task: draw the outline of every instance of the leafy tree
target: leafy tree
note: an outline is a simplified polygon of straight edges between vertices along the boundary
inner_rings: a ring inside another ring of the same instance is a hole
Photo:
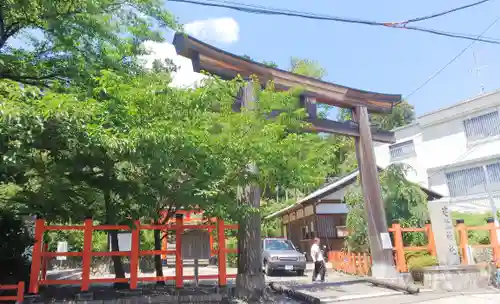
[[[285,188],[302,188],[306,185],[316,186],[322,183],[331,165],[332,156],[329,151],[329,143],[317,135],[298,132],[303,126],[304,110],[298,108],[298,96],[296,91],[275,92],[271,83],[264,90],[260,90],[255,81],[253,93],[259,104],[251,110],[243,109],[235,114],[232,110],[234,92],[231,92],[220,106],[220,110],[213,120],[221,127],[215,136],[209,137],[215,141],[211,146],[218,150],[213,153],[225,159],[228,185],[226,192],[221,192],[218,198],[220,208],[225,208],[225,212],[231,214],[241,224],[238,233],[239,247],[237,288],[240,295],[259,294],[262,290],[257,286],[263,286],[261,266],[260,246],[247,243],[248,238],[260,240],[260,212],[251,206],[250,201],[261,197],[252,197],[243,187],[253,184],[254,189],[274,188],[279,185]],[[281,108],[281,114],[272,119],[267,118],[272,111]],[[248,164],[254,164],[258,169],[258,173],[248,171]],[[239,193],[239,204],[234,204],[234,197]],[[236,88],[241,87],[241,83]]]
[[[158,0],[76,0],[72,1],[60,0],[5,0],[0,3],[0,79],[9,79],[23,83],[47,86],[56,79],[73,80],[87,81],[89,76],[98,74],[101,69],[108,69],[128,73],[141,69],[134,58],[144,52],[141,43],[146,40],[163,41],[159,28],[164,27],[176,28],[177,26],[173,16],[163,8],[163,2]]]
[[[261,63],[266,66],[272,68],[278,68],[278,66],[275,62],[271,61],[262,61]],[[256,61],[253,58],[248,55],[243,55],[242,57],[247,60],[254,61]]]
[[[375,114],[371,115],[371,122],[377,125],[379,129],[386,130],[391,130],[395,128],[400,127],[407,125],[411,123],[415,120],[415,111],[413,106],[406,101],[403,101],[395,106],[390,114]]]
[[[422,227],[428,218],[427,211],[427,196],[418,185],[408,181],[405,177],[406,172],[412,168],[399,164],[395,164],[390,166],[380,173],[380,180],[383,200],[385,205],[387,220],[387,225],[391,225],[394,220],[399,220],[403,227]],[[350,233],[347,239],[347,244],[350,249],[354,251],[369,251],[367,235],[366,216],[364,208],[364,199],[359,182],[350,187],[346,193],[345,200],[349,207],[349,211],[347,219],[347,223]],[[418,245],[425,241],[421,233],[406,233],[404,236],[404,243]]]
[[[264,61],[261,63],[269,67],[274,68],[278,68],[278,66],[275,62],[271,61]]]
[[[317,62],[306,59],[296,58],[298,57],[292,57],[290,63],[290,71],[293,73],[302,75],[314,78],[321,79],[327,74],[326,70]]]
[[[415,120],[415,114],[414,107],[406,101],[402,101],[402,102],[396,105],[390,114],[370,114],[370,119],[372,123],[380,129],[389,131],[395,128],[400,127],[407,125],[411,123]],[[340,121],[345,121],[352,120],[352,115],[350,109],[341,109],[338,114],[336,118]]]
[[[133,176],[124,151],[129,148],[124,136],[111,132],[98,121],[109,112],[106,104],[97,103],[95,99],[79,100],[73,95],[47,92],[42,92],[35,88],[21,87],[14,83],[7,86],[9,97],[2,104],[3,115],[0,121],[0,128],[2,136],[2,146],[9,157],[3,159],[0,167],[5,173],[5,182],[11,181],[14,176],[18,190],[9,202],[16,202],[20,212],[37,214],[52,222],[80,221],[87,216],[93,215],[97,219],[110,224],[120,223],[133,215],[128,211],[132,210],[130,196],[135,186],[131,181]],[[114,259],[115,272],[118,277],[125,277],[120,258]],[[116,232],[110,232],[113,251],[118,249]]]

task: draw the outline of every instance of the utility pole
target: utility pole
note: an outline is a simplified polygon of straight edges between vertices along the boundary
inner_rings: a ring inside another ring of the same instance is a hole
[[[499,223],[497,209],[494,198],[492,189],[491,188],[491,183],[486,165],[483,165],[482,167],[485,180],[485,187],[492,212],[492,214],[494,221],[496,227],[499,227]],[[497,239],[500,240],[500,230],[497,229]]]

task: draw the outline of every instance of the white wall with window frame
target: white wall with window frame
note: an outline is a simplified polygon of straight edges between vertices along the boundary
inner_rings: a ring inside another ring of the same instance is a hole
[[[413,139],[405,141],[399,143],[393,144],[389,146],[390,160],[392,162],[400,160],[411,157],[416,156],[415,146],[414,141]]]
[[[487,193],[485,173],[484,172],[483,166],[486,166],[486,170],[489,178],[490,186],[491,191],[496,192],[500,191],[500,159],[484,163],[471,165],[458,169],[447,169],[445,172],[446,183],[451,197],[459,197],[483,194]]]
[[[498,136],[500,136],[500,114],[498,110],[479,115],[474,117],[468,118],[463,121],[465,134],[467,139],[468,143],[484,140]]]

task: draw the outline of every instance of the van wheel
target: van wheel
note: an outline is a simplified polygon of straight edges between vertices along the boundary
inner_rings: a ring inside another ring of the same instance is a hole
[[[304,270],[298,270],[297,273],[298,276],[304,276]]]

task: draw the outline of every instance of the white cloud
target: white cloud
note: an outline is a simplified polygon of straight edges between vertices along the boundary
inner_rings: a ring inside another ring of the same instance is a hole
[[[227,44],[231,44],[237,42],[239,39],[239,26],[236,20],[232,18],[216,18],[218,19],[197,20],[184,25],[184,30],[189,34],[197,38],[206,42],[212,42]]]
[[[180,88],[190,88],[197,87],[201,85],[206,76],[199,73],[194,72],[191,59],[178,55],[173,44],[166,42],[160,43],[151,41],[147,41],[143,43],[145,48],[149,54],[141,56],[139,58],[145,66],[147,68],[151,68],[154,60],[158,60],[162,61],[166,59],[170,59],[176,67],[176,71],[172,73],[172,77],[173,77],[171,85]]]

